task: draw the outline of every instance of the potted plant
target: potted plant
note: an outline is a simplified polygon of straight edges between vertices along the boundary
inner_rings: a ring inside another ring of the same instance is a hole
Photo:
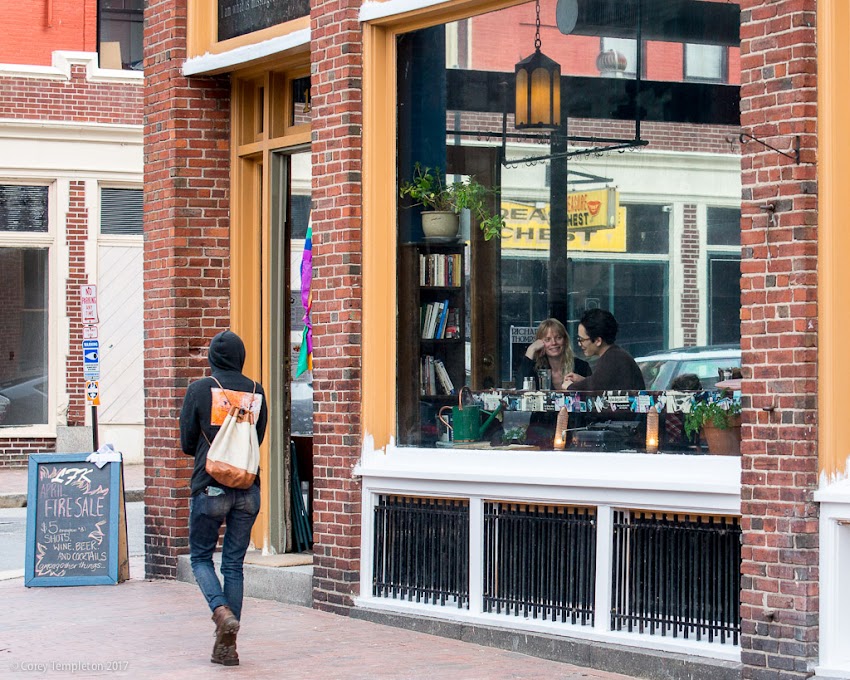
[[[452,238],[457,236],[460,211],[467,209],[478,223],[486,240],[499,237],[505,225],[504,220],[499,213],[494,214],[488,209],[487,200],[494,192],[478,182],[471,176],[467,182],[458,181],[450,183],[445,182],[440,168],[424,167],[417,162],[412,180],[403,183],[399,188],[399,196],[410,198],[414,205],[421,205],[426,209],[422,214],[422,226],[426,237]]]
[[[511,427],[505,430],[501,433],[501,441],[503,445],[520,444],[525,444],[526,440],[526,429],[520,426],[514,426],[516,427]]]
[[[687,437],[692,438],[701,431],[705,438],[710,453],[722,455],[739,455],[741,438],[741,404],[730,400],[711,401],[705,400],[697,400],[693,404],[689,413],[685,414],[684,426]]]

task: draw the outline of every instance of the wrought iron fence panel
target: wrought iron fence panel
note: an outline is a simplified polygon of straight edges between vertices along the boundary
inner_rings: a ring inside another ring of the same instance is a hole
[[[442,605],[455,605],[459,608],[468,608],[469,588],[469,501],[462,500],[380,495],[374,511],[373,596]]]
[[[484,561],[483,611],[530,618],[592,625],[594,620],[596,540],[596,519],[593,509],[566,506],[488,502],[484,506]]]
[[[612,629],[658,635],[737,643],[740,633],[740,593],[741,533],[738,518],[621,511],[615,513],[613,542]]]

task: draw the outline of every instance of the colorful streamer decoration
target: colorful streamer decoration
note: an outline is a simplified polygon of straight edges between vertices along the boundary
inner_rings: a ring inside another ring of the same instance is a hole
[[[301,292],[302,304],[305,310],[303,320],[305,324],[296,372],[296,379],[306,371],[312,371],[313,365],[312,326],[310,317],[312,301],[312,224],[307,231],[301,263]]]

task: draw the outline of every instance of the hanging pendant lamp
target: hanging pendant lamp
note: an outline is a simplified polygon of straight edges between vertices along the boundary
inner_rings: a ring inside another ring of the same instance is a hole
[[[541,52],[540,25],[540,1],[536,0],[536,17],[535,52],[515,65],[515,128],[522,130],[550,131],[560,128],[560,79],[561,73],[559,64]]]

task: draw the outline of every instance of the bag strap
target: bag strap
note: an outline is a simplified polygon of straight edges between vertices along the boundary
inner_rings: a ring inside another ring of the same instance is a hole
[[[212,378],[223,392],[227,393],[227,390],[223,387],[219,381],[214,375],[209,376]],[[256,381],[252,381],[252,397],[256,392]],[[230,390],[233,391],[240,391],[238,390]]]
[[[220,389],[227,395],[228,390],[226,390],[215,376],[211,375],[210,377],[214,380]],[[202,426],[201,430],[202,434],[211,447],[212,443],[204,431]],[[252,397],[256,392],[256,388],[257,382],[252,380]],[[228,397],[231,401],[232,401],[232,397]],[[230,390],[233,391],[240,391],[238,390]]]

